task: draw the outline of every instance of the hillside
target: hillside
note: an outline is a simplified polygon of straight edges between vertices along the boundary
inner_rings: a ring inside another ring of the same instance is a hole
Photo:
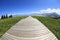
[[[33,17],[38,19],[40,21],[46,26],[48,27],[46,28],[49,28],[56,36],[59,40],[60,40],[60,19],[55,19],[47,17],[45,17],[33,16]],[[16,18],[12,18],[0,20],[0,37],[10,28],[20,20],[24,18],[27,18],[25,17],[14,17]]]

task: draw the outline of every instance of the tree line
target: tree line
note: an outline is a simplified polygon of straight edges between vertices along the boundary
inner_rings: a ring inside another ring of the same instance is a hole
[[[14,16],[10,15],[8,17],[7,13],[6,15],[2,15],[1,18],[2,19],[12,18]]]

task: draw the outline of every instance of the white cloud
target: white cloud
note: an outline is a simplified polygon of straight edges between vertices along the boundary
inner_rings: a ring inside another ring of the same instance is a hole
[[[31,12],[34,13],[40,14],[43,13],[50,13],[55,12],[59,14],[60,14],[60,9],[59,8],[55,9],[50,8],[46,9],[43,9],[37,12]]]
[[[10,15],[14,15],[12,16],[17,15],[21,15],[25,13],[14,13],[12,14],[8,14],[8,16]]]

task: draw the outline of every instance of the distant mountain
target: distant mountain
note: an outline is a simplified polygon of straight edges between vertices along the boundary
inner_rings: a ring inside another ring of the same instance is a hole
[[[60,14],[59,16],[58,14],[54,12],[52,13],[46,13],[40,14],[34,13],[36,14],[31,14],[31,16],[39,16],[50,17],[56,18],[60,18]]]
[[[60,18],[60,14],[59,16],[58,14],[54,12],[55,13],[47,13],[41,14],[41,15],[49,17],[58,18]]]

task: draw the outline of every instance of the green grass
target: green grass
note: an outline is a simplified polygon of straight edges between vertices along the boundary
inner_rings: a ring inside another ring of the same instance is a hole
[[[33,16],[33,17],[38,19],[40,21],[49,29],[54,33],[56,37],[60,40],[60,19],[55,19],[47,17],[45,17]],[[14,17],[16,18],[12,18],[0,20],[0,37],[9,29],[20,20],[24,18],[27,18],[25,17]]]
[[[23,17],[25,16],[21,17],[18,17],[5,19],[0,20],[0,37],[9,29],[20,20],[26,17]]]
[[[54,33],[56,37],[60,40],[60,19],[55,19],[47,17],[45,17],[33,16],[36,18],[40,21],[49,29]]]

